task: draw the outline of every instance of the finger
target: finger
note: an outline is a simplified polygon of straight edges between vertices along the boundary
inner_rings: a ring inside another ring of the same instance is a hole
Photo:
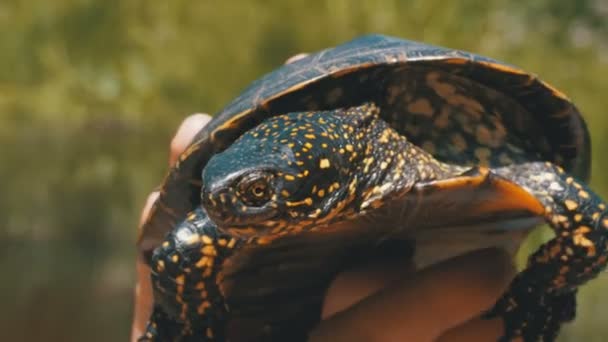
[[[135,342],[144,333],[148,319],[152,312],[152,291],[150,279],[150,269],[143,259],[143,255],[139,254],[137,258],[136,265],[137,275],[134,298],[135,300],[134,307],[133,320],[131,332],[131,341]]]
[[[211,119],[210,115],[198,113],[189,116],[183,120],[170,144],[169,166],[173,166],[176,162],[180,154],[188,147],[196,133],[206,125]]]
[[[150,280],[150,271],[149,266],[144,262],[143,254],[138,253],[136,261],[136,270],[137,274],[134,292],[134,305],[133,318],[131,332],[131,341],[135,341],[143,334],[147,321],[151,314],[152,310],[152,292]],[[159,195],[159,192],[152,192],[147,198],[146,202],[142,211],[139,222],[139,230],[150,215],[148,214]]]
[[[325,319],[349,307],[395,282],[415,272],[415,268],[409,258],[399,258],[395,260],[389,260],[383,258],[357,267],[340,273],[332,282],[326,293],[323,303],[322,313],[321,318]]]
[[[359,340],[392,341],[396,340],[433,341],[443,332],[471,319],[492,305],[503,292],[514,273],[510,258],[503,252],[495,250],[485,250],[472,253],[452,259],[422,271],[409,280],[404,280],[365,299],[347,310],[338,313],[320,324],[311,336],[312,340]]]
[[[145,329],[147,321],[150,316],[152,311],[153,301],[152,290],[150,280],[150,271],[149,267],[145,262],[142,254],[138,253],[136,264],[137,276],[134,297],[134,309],[131,333],[131,341],[136,341],[143,333]],[[169,163],[172,167],[179,156],[188,146],[196,133],[206,125],[211,119],[210,115],[202,114],[193,114],[188,117],[182,122],[170,144],[170,149]],[[159,196],[159,192],[152,192],[148,197],[140,216],[139,225],[140,230],[148,218],[151,210]]]
[[[146,221],[152,208],[152,207],[158,198],[160,193],[157,191],[150,193],[147,198],[143,209],[140,216],[139,223],[139,229],[142,229],[141,228]]]
[[[478,342],[497,341],[502,335],[504,331],[503,320],[498,318],[489,320],[478,317],[471,320],[448,331],[441,335],[435,342]]]
[[[285,64],[290,64],[297,61],[302,59],[308,56],[310,54],[306,53],[300,53],[291,57],[286,60]]]

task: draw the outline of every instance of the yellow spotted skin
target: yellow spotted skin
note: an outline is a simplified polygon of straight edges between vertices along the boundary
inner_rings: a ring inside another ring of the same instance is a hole
[[[203,173],[202,201],[207,213],[214,222],[237,235],[263,237],[262,242],[277,238],[356,214],[371,206],[378,206],[395,194],[405,192],[417,181],[426,181],[455,174],[465,168],[440,163],[423,151],[409,142],[380,118],[379,110],[373,103],[342,110],[292,113],[271,118],[245,134],[228,149],[212,158],[207,165]],[[268,197],[269,201],[262,205],[249,205],[257,199],[247,191],[253,176],[276,189]],[[271,235],[263,236],[270,231]]]
[[[562,323],[574,317],[576,288],[597,275],[606,265],[607,206],[586,184],[590,168],[590,143],[586,126],[577,108],[563,94],[534,75],[480,55],[371,34],[282,67],[256,81],[201,130],[163,182],[160,195],[140,235],[139,247],[150,263],[155,300],[154,312],[142,341],[305,340],[308,333],[318,322],[323,293],[335,273],[384,249],[383,242],[397,243],[399,252],[417,258],[418,237],[431,223],[481,224],[478,248],[498,234],[508,241],[539,224],[539,216],[552,226],[557,236],[532,255],[527,270],[523,271],[488,315],[505,319],[504,342],[520,336],[525,342],[553,341]],[[467,238],[456,229],[454,245]]]
[[[222,325],[226,315],[226,307],[218,285],[218,276],[223,260],[242,244],[241,240],[218,231],[216,225],[208,219],[201,207],[189,214],[186,220],[168,235],[164,243],[153,253],[151,265],[152,280],[155,293],[155,308],[145,334],[138,341],[183,341],[224,340],[224,331]]]
[[[281,246],[281,241],[309,233],[323,234],[342,222],[352,222],[359,217],[381,212],[386,205],[404,202],[414,187],[433,189],[435,181],[453,187],[481,187],[488,174],[521,187],[540,202],[545,220],[555,229],[556,237],[531,256],[528,268],[518,275],[509,290],[489,313],[487,317],[504,317],[506,329],[501,342],[522,336],[525,341],[550,341],[555,338],[561,324],[574,318],[576,288],[599,273],[606,266],[608,234],[606,205],[592,190],[549,162],[524,161],[511,165],[501,165],[499,160],[491,160],[497,166],[489,172],[485,167],[442,163],[382,120],[378,106],[371,104],[331,111],[295,112],[271,118],[246,133],[228,149],[212,158],[203,172],[202,207],[191,213],[184,222],[174,229],[151,257],[156,308],[149,327],[147,340],[220,340],[226,337],[225,324],[229,316],[242,310],[243,304],[231,297],[225,297],[230,282],[231,264],[238,263],[252,246]],[[509,160],[525,160],[517,149],[508,154]],[[268,331],[279,337],[286,332],[269,325]],[[313,321],[304,321],[301,334],[312,327]],[[416,220],[415,213],[405,214],[404,219]],[[451,183],[439,182],[457,178],[463,181]],[[319,278],[327,282],[330,272]],[[251,266],[239,266],[251,273]]]
[[[579,286],[594,278],[606,267],[608,237],[607,212],[605,202],[587,186],[566,173],[563,169],[550,163],[540,162],[531,162],[511,167],[499,168],[495,172],[519,185],[532,194],[545,206],[544,220],[554,229],[555,237],[530,256],[527,268],[516,277],[509,290],[489,313],[489,317],[504,316],[506,327],[506,334],[500,341],[508,341],[517,337],[523,337],[525,341],[553,341],[557,336],[561,323],[573,320],[575,316],[576,293]]]

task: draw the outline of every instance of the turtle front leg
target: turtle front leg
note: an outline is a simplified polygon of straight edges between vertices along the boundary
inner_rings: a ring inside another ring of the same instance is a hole
[[[520,336],[525,342],[542,341],[554,341],[562,323],[573,320],[575,316],[575,297],[578,286],[597,276],[599,272],[605,268],[608,255],[607,247],[608,229],[608,213],[606,203],[585,185],[567,174],[560,168],[549,163],[536,162],[500,169],[497,173],[515,182],[537,197],[545,208],[545,219],[555,232],[556,236],[531,255],[526,269],[515,278],[508,291],[488,314],[489,317],[503,316],[505,324],[505,334],[500,341],[509,341]]]
[[[184,339],[186,330],[184,324],[176,321],[172,319],[164,312],[160,306],[156,305],[147,324],[145,333],[138,339],[138,342],[153,342],[176,341],[183,341]]]

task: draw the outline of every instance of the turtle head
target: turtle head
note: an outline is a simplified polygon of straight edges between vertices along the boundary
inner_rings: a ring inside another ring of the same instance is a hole
[[[303,224],[317,224],[319,220],[342,209],[354,189],[352,182],[354,161],[363,155],[362,151],[366,146],[363,141],[367,127],[378,112],[372,104],[358,107],[328,111],[290,113],[268,119],[242,136],[226,150],[212,157],[204,169],[202,176],[203,183],[201,199],[207,213],[218,226],[228,228],[276,229],[297,227]]]

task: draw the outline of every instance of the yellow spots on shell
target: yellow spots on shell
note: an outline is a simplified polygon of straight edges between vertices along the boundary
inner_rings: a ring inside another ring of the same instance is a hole
[[[352,152],[353,152],[354,148],[352,144],[346,144],[344,148],[347,150],[345,151]]]
[[[427,74],[426,79],[427,85],[435,91],[440,97],[445,98],[452,95],[456,92],[456,88],[452,85],[448,83],[442,82],[439,80],[441,75],[437,72],[431,72]]]
[[[606,205],[604,203],[600,203],[599,205],[598,203],[598,207],[600,210],[604,210],[606,209]]]
[[[441,110],[437,116],[434,120],[433,123],[436,127],[440,129],[444,129],[447,128],[450,122],[450,107],[446,106],[443,106]]]
[[[478,125],[476,129],[476,138],[479,143],[483,145],[489,145],[491,141],[491,134],[488,128],[484,125]]]
[[[202,290],[205,289],[205,283],[201,281],[200,281],[195,284],[194,289],[198,290]]]
[[[305,148],[310,149],[314,146],[309,142],[305,142],[304,144]]]
[[[230,249],[234,248],[234,247],[236,244],[236,240],[235,238],[231,238],[227,245],[228,248]]]
[[[598,220],[601,215],[599,212],[596,212],[592,214],[592,218],[594,221]]]
[[[222,238],[218,240],[218,245],[222,247],[225,247],[227,244],[227,240],[223,238]]]
[[[174,263],[177,263],[179,260],[179,256],[177,254],[173,254],[171,257],[171,261]]]
[[[475,156],[478,160],[480,165],[484,166],[488,166],[489,164],[489,159],[491,155],[491,150],[485,147],[477,147],[474,152]]]
[[[213,240],[207,235],[202,235],[201,238],[201,242],[204,244],[212,244]]]
[[[413,102],[409,103],[407,107],[407,110],[412,113],[422,115],[427,117],[431,117],[433,115],[434,111],[429,100],[425,98],[419,98]]]
[[[185,275],[181,274],[177,276],[176,276],[174,280],[177,285],[184,285],[185,283]]]
[[[575,222],[579,222],[582,221],[583,217],[583,215],[581,214],[575,214],[574,216],[574,220]]]
[[[452,134],[451,138],[451,142],[455,149],[460,152],[464,152],[467,148],[467,143],[462,134],[456,133],[457,134]]]
[[[294,181],[295,179],[295,177],[293,175],[289,174],[285,174],[284,177],[285,180],[290,181]]]
[[[317,193],[318,197],[323,198],[325,195],[325,190],[323,189],[319,189]]]
[[[321,147],[323,148],[327,148],[328,147],[327,143],[321,143]]]
[[[308,139],[314,140],[317,137],[313,134],[305,134],[304,137]]]
[[[319,167],[322,169],[326,169],[330,167],[330,163],[329,159],[325,158],[322,158],[319,163]]]
[[[168,248],[170,245],[171,244],[167,241],[165,241],[162,243],[162,247],[164,248]]]
[[[387,100],[388,104],[393,104],[395,103],[397,98],[401,95],[402,91],[401,90],[398,86],[394,85],[390,85],[387,89]]]
[[[604,218],[602,221],[602,224],[605,229],[608,229],[608,218]]]
[[[572,211],[578,208],[578,203],[572,200],[568,199],[567,198],[564,202],[564,204],[568,210]]]
[[[282,191],[281,189],[281,197],[282,195],[285,199],[286,198],[290,196],[290,194],[287,190],[283,189]]]

